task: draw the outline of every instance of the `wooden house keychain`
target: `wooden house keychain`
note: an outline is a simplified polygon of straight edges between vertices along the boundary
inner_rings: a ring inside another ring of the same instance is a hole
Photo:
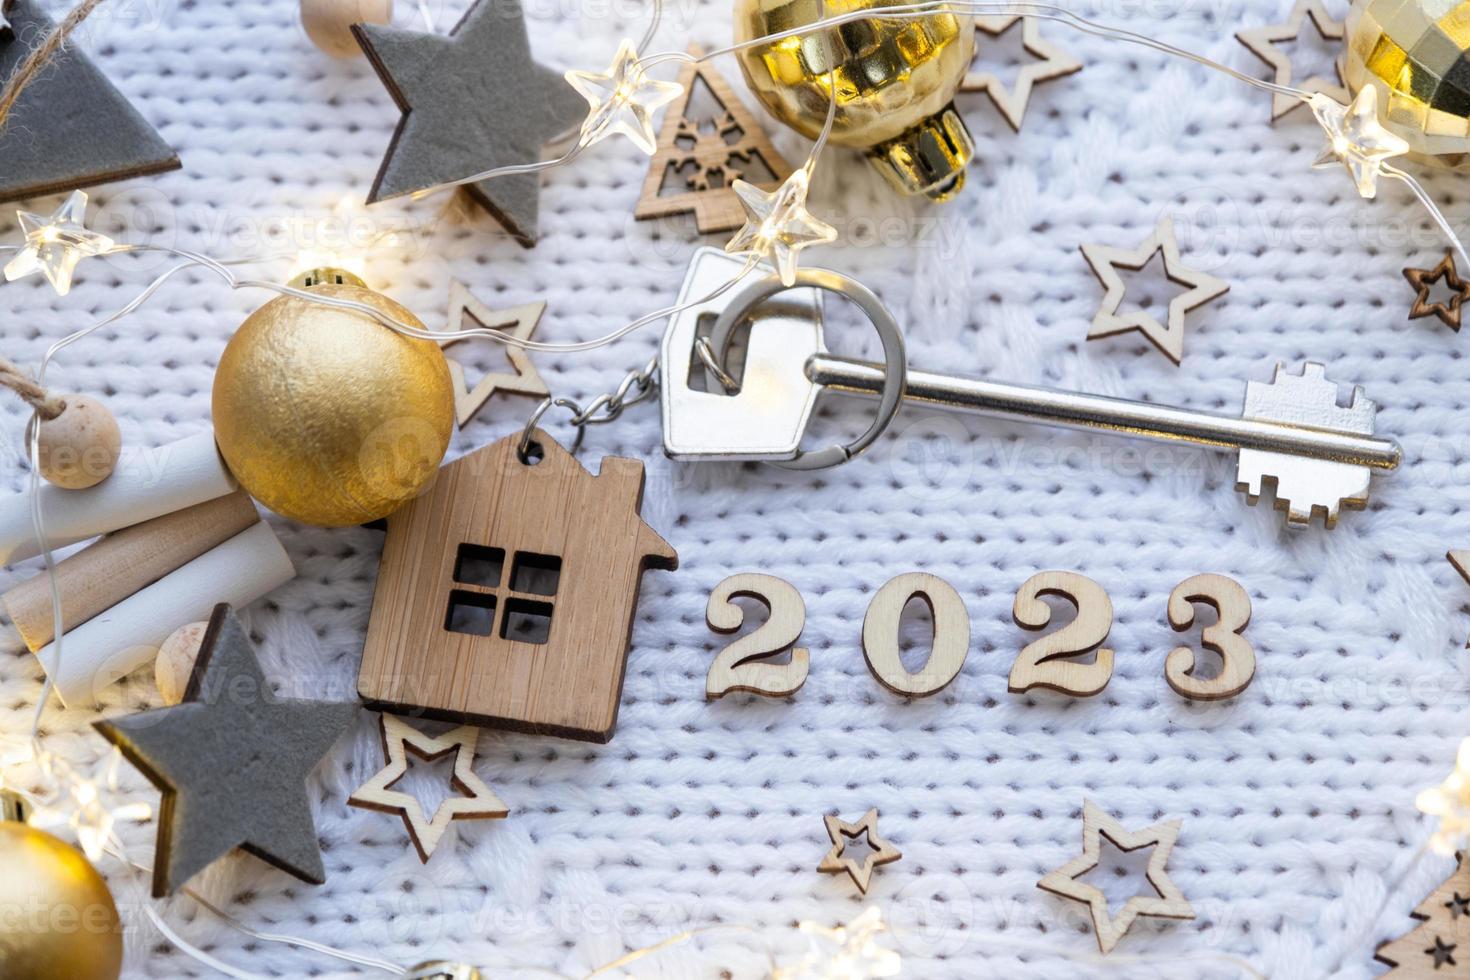
[[[645,470],[638,460],[606,456],[595,476],[535,424],[552,402],[543,402],[524,430],[444,465],[428,490],[389,517],[359,676],[359,695],[375,709],[604,743],[614,731],[642,573],[648,568],[675,569],[678,555],[640,516]]]

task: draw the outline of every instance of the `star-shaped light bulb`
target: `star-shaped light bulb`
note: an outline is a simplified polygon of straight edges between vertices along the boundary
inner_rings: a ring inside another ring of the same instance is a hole
[[[683,85],[648,78],[633,43],[625,39],[621,44],[609,69],[604,73],[570,70],[565,73],[566,81],[588,101],[591,110],[582,127],[580,145],[589,146],[611,135],[625,135],[650,157],[658,148],[651,114],[683,94]]]
[[[1428,815],[1439,818],[1439,824],[1431,840],[1431,846],[1438,854],[1451,855],[1464,845],[1470,834],[1470,737],[1460,743],[1454,769],[1440,786],[1424,790],[1416,797],[1416,808]]]
[[[114,249],[114,241],[108,237],[88,230],[84,225],[88,197],[83,191],[74,191],[62,206],[49,217],[22,211],[17,212],[26,243],[4,268],[5,279],[12,281],[39,272],[43,273],[59,295],[66,295],[71,287],[75,267],[83,258],[105,254]]]
[[[896,976],[902,970],[899,953],[878,944],[876,937],[887,929],[878,907],[871,907],[849,925],[831,929],[808,922],[801,922],[798,927],[809,938],[810,950],[800,962],[790,967],[779,968],[773,972],[773,980],[866,980]]]
[[[1320,92],[1311,96],[1308,103],[1327,136],[1327,144],[1313,166],[1318,168],[1331,167],[1339,163],[1347,168],[1361,196],[1370,199],[1376,197],[1378,180],[1383,173],[1387,160],[1408,153],[1410,148],[1408,142],[1384,127],[1377,117],[1377,89],[1371,84],[1363,87],[1348,107]]]
[[[725,252],[737,255],[752,255],[773,264],[785,286],[794,286],[797,270],[797,253],[808,246],[833,242],[837,237],[837,229],[813,216],[807,208],[810,173],[808,167],[795,170],[774,192],[768,193],[743,180],[735,180],[731,186],[747,215],[745,224],[725,246]]]

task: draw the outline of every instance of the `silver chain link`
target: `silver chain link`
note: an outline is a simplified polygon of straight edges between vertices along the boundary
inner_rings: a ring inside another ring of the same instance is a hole
[[[577,430],[571,447],[574,455],[580,447],[588,425],[606,424],[618,419],[626,409],[651,398],[657,391],[659,380],[659,355],[655,354],[642,368],[629,371],[615,391],[599,395],[584,409],[571,399],[562,397],[548,397],[540,402],[523,429],[517,452],[522,463],[528,462],[535,428],[547,411],[554,406],[567,409],[571,414],[570,424]]]

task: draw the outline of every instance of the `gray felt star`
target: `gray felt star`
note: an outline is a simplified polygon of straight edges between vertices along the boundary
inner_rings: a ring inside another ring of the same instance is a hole
[[[237,846],[307,882],[319,884],[326,880],[306,789],[308,775],[352,721],[357,705],[282,698],[272,692],[261,672],[247,633],[230,605],[216,605],[181,704],[93,724],[162,792],[153,882],[155,897],[170,894],[214,861]]]
[[[42,73],[26,86],[0,128],[0,202],[24,199],[177,169],[182,165],[176,153],[76,45],[69,43],[55,54]],[[52,32],[53,25],[35,0],[0,0],[6,16],[0,16],[0,25],[10,23],[10,34],[0,27],[0,89],[11,78],[36,46]]]
[[[520,0],[478,0],[447,37],[366,23],[352,27],[358,41],[403,114],[368,199],[372,203],[505,166],[537,162],[543,143],[584,120],[587,105],[560,74],[533,61]],[[465,186],[473,198],[525,247],[535,244],[540,176],[532,173],[504,176]]]

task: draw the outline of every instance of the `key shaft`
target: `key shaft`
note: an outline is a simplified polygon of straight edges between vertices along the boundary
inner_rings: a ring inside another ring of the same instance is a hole
[[[1073,429],[1102,430],[1138,438],[1230,449],[1250,449],[1390,470],[1397,468],[1403,455],[1398,444],[1390,439],[1273,421],[1181,409],[1133,400],[909,370],[904,398],[966,413]],[[819,352],[807,360],[806,373],[811,381],[826,388],[853,395],[877,396],[882,387],[884,375],[881,365]]]

